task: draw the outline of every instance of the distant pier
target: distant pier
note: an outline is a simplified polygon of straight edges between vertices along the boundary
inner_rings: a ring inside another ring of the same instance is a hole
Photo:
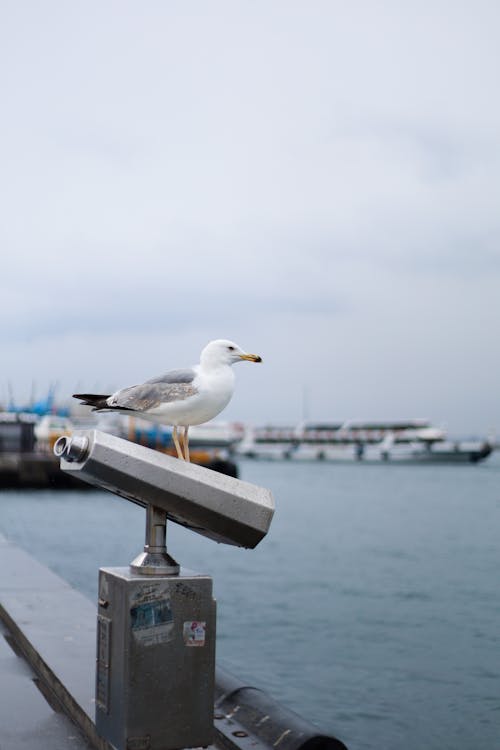
[[[65,475],[60,469],[58,460],[53,456],[40,452],[20,453],[9,452],[0,454],[0,488],[39,489],[89,489],[87,485],[71,476]]]

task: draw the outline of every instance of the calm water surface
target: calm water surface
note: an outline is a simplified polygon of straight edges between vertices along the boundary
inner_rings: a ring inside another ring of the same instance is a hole
[[[182,564],[213,576],[218,606],[218,660],[237,675],[263,688],[324,730],[340,736],[351,750],[382,748],[389,750],[480,750],[500,747],[499,575],[500,455],[480,465],[425,467],[241,462],[241,478],[271,488],[278,508],[270,533],[256,550],[248,551],[217,545],[170,523],[169,550]],[[0,493],[0,532],[23,546],[95,601],[98,566],[127,564],[143,547],[144,510],[99,491],[53,493],[4,491]]]

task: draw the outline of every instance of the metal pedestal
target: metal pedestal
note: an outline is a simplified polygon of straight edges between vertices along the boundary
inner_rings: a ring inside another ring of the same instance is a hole
[[[213,704],[214,688],[216,607],[213,599],[211,578],[184,570],[177,576],[147,578],[133,573],[128,568],[104,568],[100,570],[99,589],[96,708],[96,730],[119,750],[177,750],[184,747],[207,746],[213,742]]]
[[[119,750],[177,750],[181,748],[207,746],[213,742],[213,717],[215,660],[216,608],[212,593],[212,578],[181,569],[166,551],[166,512],[149,504],[146,509],[146,541],[143,553],[134,559],[129,568],[101,568],[99,580],[98,625],[96,687],[96,730]]]

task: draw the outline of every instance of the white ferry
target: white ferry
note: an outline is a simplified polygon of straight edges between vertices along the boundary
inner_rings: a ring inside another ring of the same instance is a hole
[[[492,445],[487,441],[452,441],[447,439],[445,431],[432,425],[428,420],[420,419],[391,421],[304,422],[295,427],[278,427],[272,426],[247,429],[243,439],[235,449],[239,455],[257,459],[280,460],[322,460],[333,461],[437,463],[477,462],[487,457],[492,452]]]

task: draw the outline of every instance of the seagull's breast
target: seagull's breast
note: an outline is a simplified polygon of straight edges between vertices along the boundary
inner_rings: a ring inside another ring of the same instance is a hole
[[[219,414],[228,404],[234,391],[234,374],[231,368],[228,366],[210,370],[197,369],[196,376],[192,382],[195,393],[188,397],[180,400],[166,402],[142,414],[146,419],[174,425],[196,425],[209,421]]]
[[[226,407],[230,400],[233,394],[235,380],[233,371],[229,365],[215,370],[206,371],[200,370],[193,382],[194,387],[198,390],[198,395],[200,402],[200,408],[204,404],[211,413],[207,420],[212,418]]]

